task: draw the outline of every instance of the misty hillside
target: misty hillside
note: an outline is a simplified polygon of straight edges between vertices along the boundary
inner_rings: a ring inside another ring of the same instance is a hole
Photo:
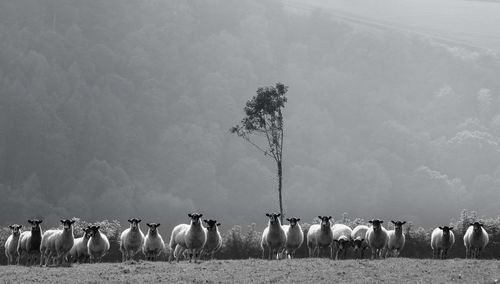
[[[309,220],[318,215],[332,215],[338,219],[344,211],[351,216],[407,219],[426,226],[448,221],[465,207],[482,214],[498,216],[500,201],[500,61],[492,55],[436,43],[421,37],[382,31],[370,32],[354,28],[320,11],[305,15],[289,13],[279,1],[249,0],[140,1],[124,0],[93,1],[61,0],[9,0],[0,2],[0,192],[1,224],[20,223],[29,217],[39,217],[54,225],[62,217],[78,217],[88,220],[140,218],[172,225],[187,220],[186,213],[197,211],[228,224],[265,223],[265,212],[278,210],[274,163],[228,130],[241,120],[245,103],[259,87],[282,82],[290,87],[285,112],[284,179],[283,191],[285,212]]]

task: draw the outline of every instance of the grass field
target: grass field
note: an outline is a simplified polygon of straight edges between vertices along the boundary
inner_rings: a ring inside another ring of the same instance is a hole
[[[142,261],[125,263],[76,264],[71,267],[49,268],[32,267],[0,266],[0,281],[6,283],[23,283],[30,282],[53,283],[98,283],[107,282],[140,283],[146,282],[151,283],[165,282],[174,283],[285,283],[369,283],[379,282],[392,283],[454,283],[458,282],[467,283],[496,283],[500,277],[500,261],[494,260],[468,260],[460,259],[442,260],[393,258],[384,260],[354,260],[336,261],[325,259],[304,259],[273,261],[269,261],[253,259],[245,260],[223,260],[205,261],[200,264],[155,262],[155,263]]]

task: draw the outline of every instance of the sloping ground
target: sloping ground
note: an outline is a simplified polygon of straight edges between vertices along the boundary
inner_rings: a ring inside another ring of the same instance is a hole
[[[373,260],[357,260],[335,261],[324,259],[305,259],[274,261],[254,260],[217,260],[204,262],[200,264],[157,262],[159,263],[144,262],[89,264],[78,265],[68,268],[52,268],[4,266],[0,267],[0,280],[5,283],[23,283],[30,282],[53,283],[96,283],[109,282],[140,283],[144,282],[155,283],[161,282],[178,283],[188,282],[193,283],[235,282],[240,283],[330,283],[375,282],[404,283],[411,282],[434,283],[460,282],[467,283],[496,283],[500,276],[500,261],[494,260],[471,260],[455,259],[442,261],[438,260],[399,259]]]

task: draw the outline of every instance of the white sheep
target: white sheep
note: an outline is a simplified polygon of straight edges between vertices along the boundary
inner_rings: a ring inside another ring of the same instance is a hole
[[[177,246],[181,246],[182,250],[187,249],[189,254],[189,262],[191,263],[194,257],[195,264],[198,257],[199,258],[201,252],[206,241],[207,234],[200,220],[203,214],[192,213],[194,214],[187,214],[191,219],[190,225],[184,224],[177,225],[172,232],[170,241],[169,246],[171,250],[171,254],[169,260],[172,261],[176,250],[181,250],[181,248],[176,249]],[[176,260],[179,261],[179,258]]]
[[[405,221],[394,221],[390,220],[394,225],[394,229],[388,231],[389,238],[388,241],[388,254],[398,257],[405,244],[405,233],[404,235],[402,226],[407,222]]]
[[[46,252],[46,256],[50,261],[51,257],[56,257],[56,265],[60,266],[66,261],[68,266],[70,264],[67,262],[68,258],[69,252],[73,246],[74,242],[73,223],[74,225],[75,220],[64,219],[60,220],[63,226],[62,230],[58,230],[54,233],[48,237],[47,244],[48,258]]]
[[[483,228],[484,224],[479,222],[475,222],[469,226],[463,238],[466,251],[466,258],[474,258],[479,259],[481,251],[485,248],[489,241],[489,237],[487,231]]]
[[[445,227],[439,227],[434,229],[431,235],[431,247],[433,251],[433,258],[437,258],[446,259],[448,250],[451,249],[455,241],[455,237],[453,231],[453,227],[443,226]]]
[[[335,224],[332,226],[333,240],[333,249],[335,252],[335,259],[339,260],[339,256],[345,260],[347,252],[348,247],[352,244],[352,230],[349,226],[342,224]]]
[[[90,262],[93,263],[97,262],[101,262],[103,256],[105,256],[108,251],[110,247],[109,241],[106,235],[100,231],[100,226],[94,226],[96,225],[90,227],[90,236],[89,240],[87,244],[88,253],[90,258]]]
[[[53,259],[49,259],[50,257],[50,248],[48,248],[48,241],[50,236],[51,236],[59,230],[56,229],[51,229],[44,232],[42,238],[40,248],[40,266],[46,265],[47,266],[49,261]]]
[[[78,261],[79,263],[83,263],[88,262],[90,256],[88,253],[88,242],[91,236],[91,231],[90,226],[85,227],[83,230],[84,235],[81,237],[77,238],[74,240],[74,244],[69,253],[70,256],[74,262]]]
[[[309,249],[309,257],[314,257],[320,256],[322,251],[325,251],[325,249],[330,249],[330,259],[333,255],[332,249],[333,237],[333,232],[331,228],[331,224],[330,220],[333,218],[330,216],[317,216],[321,220],[321,224],[315,224],[311,225],[308,231],[307,236],[307,245]]]
[[[262,257],[264,260],[265,254],[266,249],[269,254],[269,260],[274,258],[278,259],[278,255],[284,247],[286,243],[287,238],[285,232],[281,226],[281,222],[279,218],[282,214],[268,213],[265,214],[269,218],[268,225],[262,234],[261,245],[262,253]]]
[[[19,254],[18,265],[21,259],[25,254],[27,258],[26,265],[29,266],[37,262],[37,258],[40,254],[40,247],[42,236],[42,230],[40,225],[42,222],[42,220],[35,219],[31,219],[27,221],[31,226],[30,231],[25,231],[21,233],[17,249]]]
[[[368,229],[366,234],[366,238],[368,245],[371,249],[371,259],[377,258],[381,258],[385,257],[385,253],[387,249],[388,235],[387,230],[382,226],[383,222],[382,220],[374,219],[368,222],[373,225]]]
[[[302,229],[299,223],[300,218],[291,217],[286,219],[289,223],[289,225],[283,225],[282,227],[285,232],[286,236],[285,252],[288,258],[290,259],[294,258],[295,253],[298,248],[302,245],[304,238],[304,234]]]
[[[365,225],[359,225],[354,228],[352,232],[351,237],[353,241],[353,249],[355,253],[359,252],[359,253],[358,257],[363,258],[364,254],[364,252],[368,246],[368,243],[366,239],[366,234],[369,229],[369,227]]]
[[[10,265],[18,263],[19,254],[18,253],[17,249],[21,233],[21,231],[22,225],[19,225],[15,224],[13,225],[9,225],[10,231],[11,229],[11,234],[8,238],[5,244],[5,254],[7,258],[8,262],[8,265]]]
[[[156,261],[158,257],[165,248],[165,245],[161,236],[158,230],[160,223],[148,223],[146,224],[149,228],[145,238],[143,249],[143,253],[145,254],[147,260],[152,261]]]
[[[140,224],[141,220],[134,218],[128,220],[130,227],[123,231],[120,237],[120,250],[122,254],[122,261],[131,260],[138,252],[142,250],[144,243],[144,235],[140,228]]]
[[[214,259],[214,255],[222,246],[222,239],[219,231],[218,228],[221,224],[216,221],[218,220],[214,220],[210,219],[211,220],[204,220],[204,221],[207,225],[208,226],[204,229],[206,230],[207,238],[205,244],[203,248],[203,254],[205,254],[207,258]]]

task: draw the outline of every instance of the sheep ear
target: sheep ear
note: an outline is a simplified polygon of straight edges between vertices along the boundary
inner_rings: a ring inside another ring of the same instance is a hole
[[[373,221],[371,220],[367,221],[371,224],[373,224]]]
[[[9,225],[10,230],[11,229],[14,229],[14,226],[13,225]]]
[[[151,224],[149,223],[147,223],[145,224],[149,227],[151,227]]]
[[[159,227],[160,225],[160,223],[158,223],[157,222],[156,227]]]
[[[127,220],[129,221],[127,222],[132,223],[132,220],[130,219]]]
[[[454,227],[452,226],[450,227],[449,228],[450,231],[453,230]]]
[[[209,223],[208,220],[204,219],[203,221],[208,224]]]
[[[334,217],[330,216],[328,218],[329,220],[333,218]]]
[[[264,214],[268,217],[270,217],[272,216],[268,213]]]
[[[71,220],[70,223],[73,224],[75,223],[75,220]]]
[[[276,217],[280,217],[281,215],[279,212],[277,215],[276,213]]]
[[[438,228],[442,230],[443,230],[443,227],[439,226]]]
[[[215,224],[218,226],[219,226],[222,224],[220,223]]]
[[[383,219],[382,221],[381,219],[380,224],[384,223]]]
[[[139,223],[143,220],[139,219],[138,218],[137,223]]]
[[[291,219],[290,218],[286,218],[287,221],[291,222]]]
[[[61,219],[60,221],[61,223],[65,223],[65,220]]]
[[[396,222],[393,220],[390,221],[395,225],[396,225]]]
[[[322,216],[318,216],[319,219],[322,219]]]
[[[407,223],[408,222],[404,221],[401,223],[403,225]]]
[[[193,215],[190,213],[189,212],[188,217],[192,218]]]
[[[198,217],[198,218],[202,218],[203,216],[203,214],[199,214]]]
[[[96,226],[96,227],[99,231],[100,227],[100,226]]]
[[[297,217],[296,222],[298,222],[302,219],[298,218]]]

